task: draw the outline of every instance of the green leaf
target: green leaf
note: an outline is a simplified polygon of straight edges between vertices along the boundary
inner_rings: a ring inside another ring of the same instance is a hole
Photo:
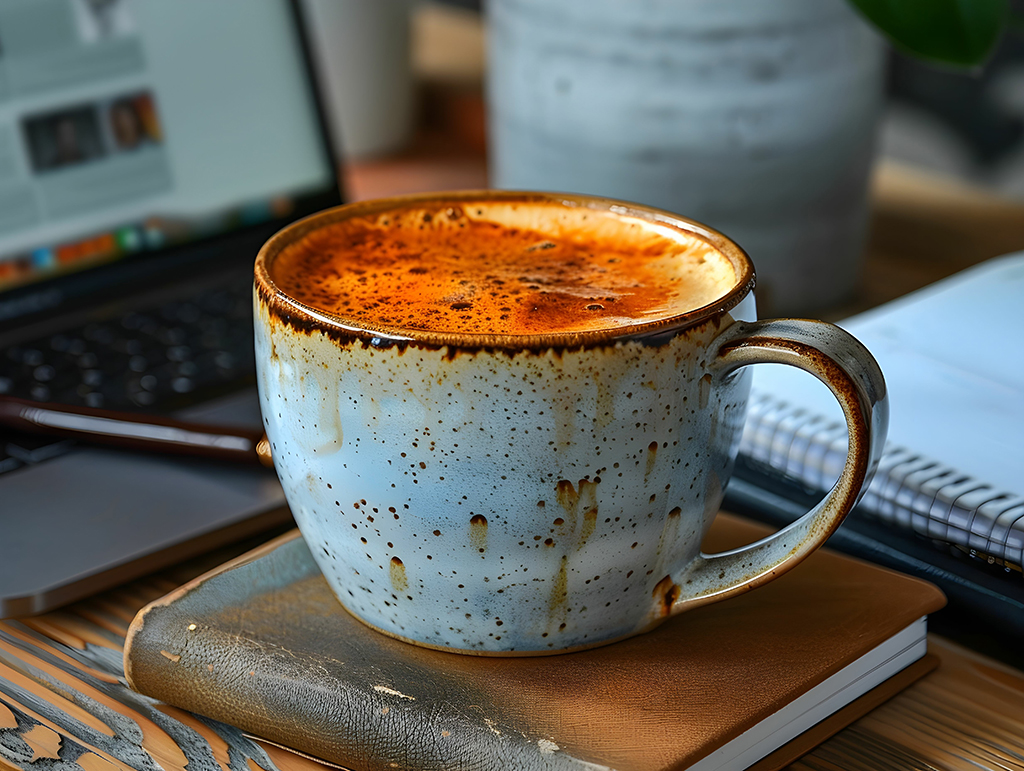
[[[890,39],[896,47],[910,54],[927,60],[964,67],[971,67],[983,63],[992,51],[1008,18],[1008,0],[849,0],[852,4]]]

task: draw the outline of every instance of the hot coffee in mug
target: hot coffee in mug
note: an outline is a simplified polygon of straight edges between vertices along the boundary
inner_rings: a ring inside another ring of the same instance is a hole
[[[884,440],[887,415],[881,374],[867,351],[842,330],[819,321],[755,321],[752,265],[740,248],[712,229],[659,210],[596,198],[528,193],[482,192],[409,197],[355,204],[321,213],[286,228],[266,244],[256,261],[256,340],[261,402],[274,462],[297,523],[333,591],[349,612],[383,632],[424,645],[477,653],[551,653],[593,646],[649,629],[671,614],[756,587],[798,563],[837,527],[869,479]],[[727,554],[702,555],[700,543],[718,509],[735,459],[749,387],[748,363],[780,362],[806,369],[828,384],[843,407],[850,430],[850,452],[841,479],[825,500],[800,520],[764,541]]]

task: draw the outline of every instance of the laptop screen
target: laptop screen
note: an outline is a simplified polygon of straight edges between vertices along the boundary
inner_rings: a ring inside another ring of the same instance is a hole
[[[324,141],[295,18],[289,0],[160,0],[0,0],[0,298],[9,290],[287,216],[302,197],[336,187],[335,172]]]

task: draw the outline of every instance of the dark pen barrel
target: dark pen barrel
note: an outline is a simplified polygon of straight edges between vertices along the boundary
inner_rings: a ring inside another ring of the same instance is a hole
[[[234,427],[216,426],[186,422],[167,418],[61,405],[37,403],[10,397],[0,397],[0,425],[26,432],[71,438],[85,442],[135,450],[199,457],[238,462],[269,464],[265,458],[269,454],[264,448],[256,449],[261,442],[267,444],[262,432]]]

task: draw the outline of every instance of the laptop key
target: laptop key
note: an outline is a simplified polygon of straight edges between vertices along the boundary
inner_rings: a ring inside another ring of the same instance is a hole
[[[156,331],[155,335],[165,346],[176,347],[185,342],[187,336],[185,330],[180,327],[165,327]]]
[[[35,381],[42,383],[47,383],[54,380],[57,373],[54,367],[48,364],[41,364],[33,370],[33,377]]]
[[[82,333],[84,337],[87,341],[99,344],[105,346],[109,346],[113,344],[116,338],[116,333],[110,326],[103,324],[89,324],[83,328]]]
[[[173,345],[167,349],[165,353],[168,360],[175,362],[183,362],[192,358],[192,350],[186,345]]]
[[[27,349],[22,352],[21,361],[26,366],[34,368],[43,364],[45,360],[44,354],[39,349]]]
[[[71,342],[70,338],[68,336],[61,334],[57,334],[50,338],[50,348],[55,351],[60,352],[66,352]]]
[[[19,346],[13,346],[7,349],[6,354],[7,360],[15,365],[20,365],[32,368],[36,367],[44,363],[45,359],[45,355],[39,350],[35,348],[27,348]]]
[[[135,393],[131,396],[132,402],[140,407],[147,407],[151,406],[156,402],[157,398],[154,393],[147,391],[140,391]]]
[[[118,337],[111,343],[110,348],[112,352],[129,355],[136,355],[141,353],[143,349],[143,345],[142,341],[134,337]]]
[[[99,359],[95,352],[85,351],[77,357],[76,363],[79,368],[85,370],[96,369],[99,365]]]

